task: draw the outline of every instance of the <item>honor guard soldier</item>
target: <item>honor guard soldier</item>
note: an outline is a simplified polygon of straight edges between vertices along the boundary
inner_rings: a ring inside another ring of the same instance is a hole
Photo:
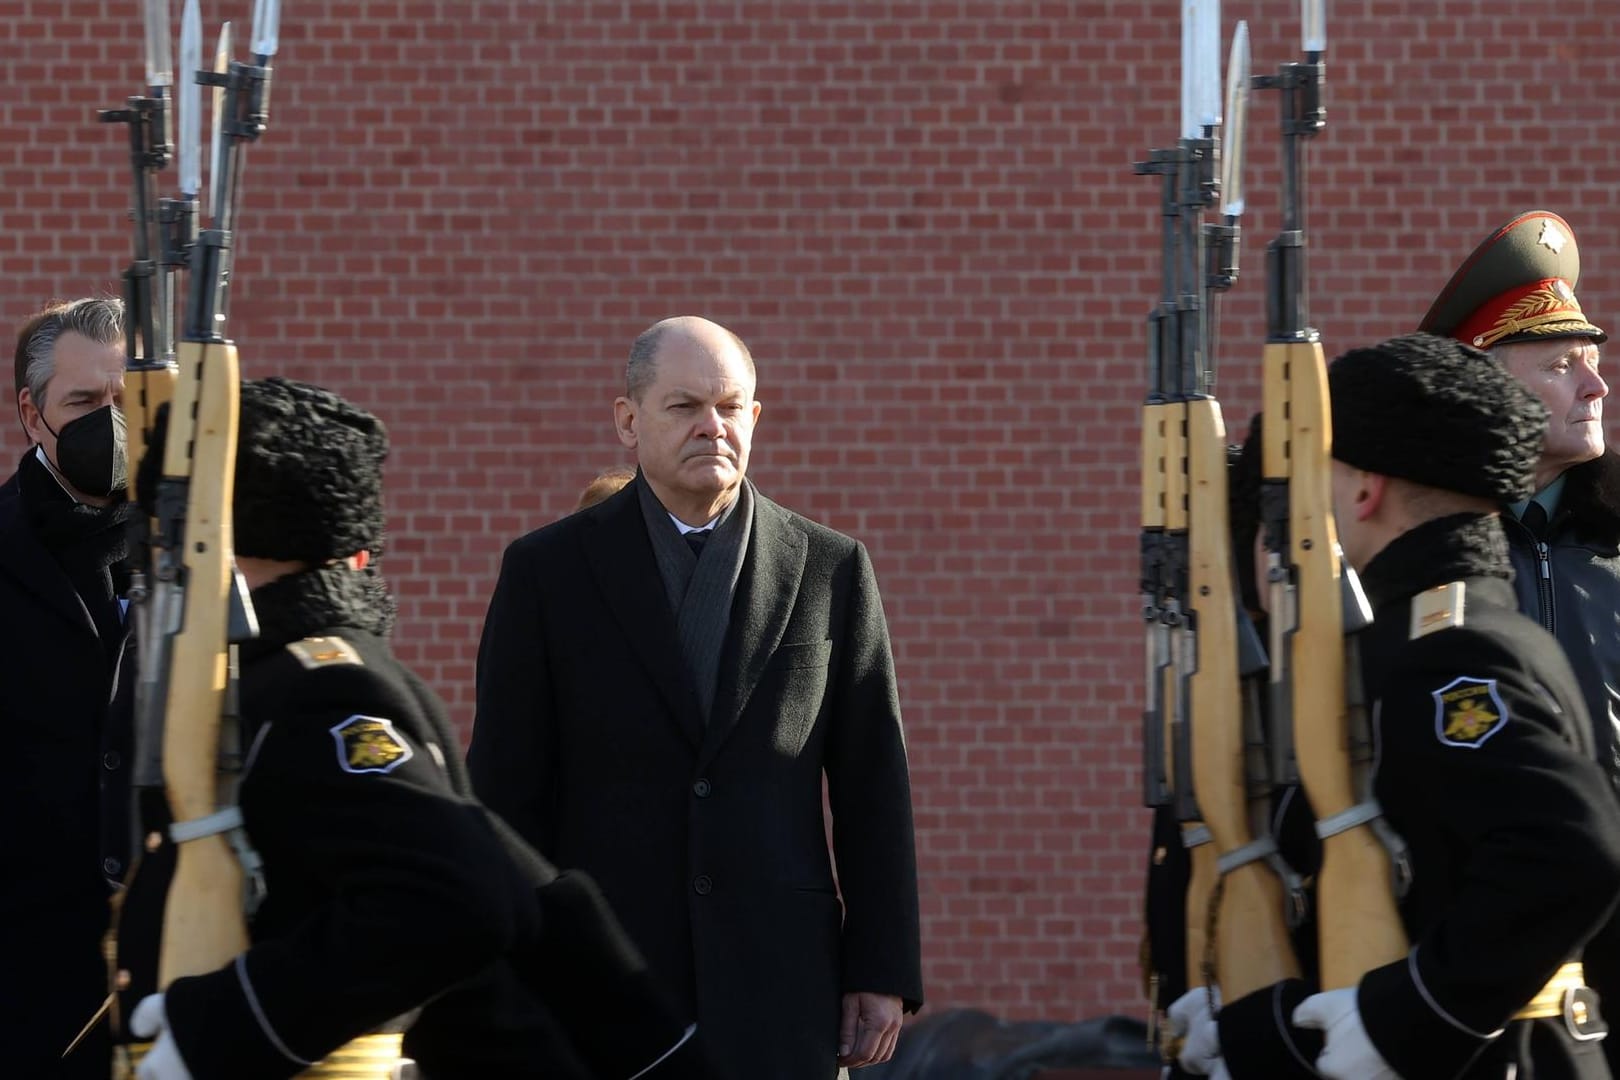
[[[1328,368],[1332,405],[1334,511],[1346,561],[1358,570],[1376,619],[1360,640],[1361,673],[1375,751],[1369,812],[1381,814],[1406,845],[1412,873],[1399,910],[1410,950],[1404,959],[1368,971],[1355,986],[1313,994],[1304,982],[1283,982],[1226,1005],[1215,1020],[1193,1017],[1182,1065],[1239,1080],[1321,1076],[1339,1080],[1533,1077],[1596,1080],[1610,1075],[1599,1043],[1607,1029],[1578,961],[1583,947],[1609,920],[1620,885],[1620,812],[1593,757],[1591,733],[1578,682],[1553,637],[1518,613],[1498,508],[1530,496],[1548,413],[1516,380],[1481,351],[1449,339],[1415,333],[1343,355]],[[1306,870],[1309,857],[1288,851],[1292,865]]]
[[[388,641],[396,606],[371,561],[384,546],[381,469],[389,441],[380,421],[323,389],[279,379],[243,383],[234,503],[236,561],[251,590],[259,637],[241,646],[240,709],[246,755],[238,797],[246,838],[262,863],[263,898],[250,920],[251,946],[219,971],[176,979],[158,994],[150,971],[130,971],[131,1032],[155,1041],[139,1063],[138,1077],[154,1080],[251,1080],[297,1076],[389,1077],[403,1053],[424,1080],[477,1076],[540,1076],[595,1080],[706,1076],[688,1018],[676,1017],[587,876],[556,873],[473,798],[443,704],[391,654]],[[120,924],[121,960],[140,951],[130,940],[142,915],[132,896]],[[159,454],[148,454],[139,477],[142,495],[154,490]],[[160,867],[174,845],[149,839],[147,860]]]

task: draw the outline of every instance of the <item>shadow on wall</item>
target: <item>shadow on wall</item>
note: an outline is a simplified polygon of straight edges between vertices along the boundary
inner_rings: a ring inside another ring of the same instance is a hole
[[[888,1063],[851,1073],[863,1080],[1043,1080],[1078,1080],[1082,1077],[1113,1078],[1158,1077],[1159,1061],[1148,1047],[1145,1023],[1118,1015],[1072,1023],[1045,1021],[1005,1022],[979,1010],[959,1009],[931,1014],[908,1026],[901,1035],[894,1057]]]

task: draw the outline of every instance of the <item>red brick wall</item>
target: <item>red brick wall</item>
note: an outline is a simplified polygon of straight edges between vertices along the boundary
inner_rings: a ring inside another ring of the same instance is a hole
[[[866,541],[877,566],[893,631],[915,772],[930,1001],[1059,1019],[1138,1009],[1134,960],[1145,816],[1138,806],[1135,444],[1146,313],[1156,291],[1157,191],[1130,164],[1177,133],[1178,5],[1167,0],[842,3],[330,1],[288,4],[270,134],[249,152],[233,328],[249,376],[283,373],[331,384],[382,414],[394,432],[389,569],[403,600],[402,652],[470,722],[475,643],[503,546],[563,512],[597,469],[621,460],[609,414],[629,340],[668,313],[702,312],[736,329],[757,353],[764,409],[752,475],[769,495]],[[1587,256],[1581,296],[1601,322],[1620,313],[1616,143],[1620,143],[1620,11],[1608,0],[1367,1],[1333,11],[1326,97],[1330,123],[1309,151],[1312,312],[1330,352],[1413,326],[1455,263],[1495,222],[1542,205],[1572,218]],[[7,92],[0,101],[0,237],[8,325],[47,297],[115,287],[128,252],[124,136],[93,121],[136,89],[142,74],[136,0],[0,0]],[[1244,278],[1224,306],[1221,395],[1238,426],[1256,405],[1264,244],[1278,229],[1274,97],[1254,107]],[[1249,19],[1257,74],[1298,55],[1297,10],[1281,0],[1228,1],[1225,23]],[[252,4],[206,2],[207,40],[227,15],[244,35]]]

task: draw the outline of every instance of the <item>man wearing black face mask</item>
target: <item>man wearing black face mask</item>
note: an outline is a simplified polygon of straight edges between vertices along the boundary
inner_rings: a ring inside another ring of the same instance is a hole
[[[8,1074],[51,1080],[107,1077],[111,1065],[104,1024],[67,1057],[62,1052],[107,995],[107,977],[99,946],[109,920],[108,903],[124,873],[128,852],[127,759],[134,662],[124,618],[126,524],[136,511],[122,499],[127,471],[122,412],[124,310],[117,299],[91,298],[48,306],[20,328],[15,352],[15,410],[31,445],[0,490],[0,695],[0,819],[6,823],[0,846],[0,1045],[5,1045]]]

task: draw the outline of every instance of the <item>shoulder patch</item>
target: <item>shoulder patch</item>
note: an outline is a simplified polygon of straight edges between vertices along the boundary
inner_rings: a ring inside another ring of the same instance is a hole
[[[355,715],[329,729],[336,740],[339,765],[346,772],[354,774],[374,773],[387,774],[411,759],[415,753],[397,732],[390,720],[362,715]]]
[[[1498,692],[1496,680],[1459,677],[1430,694],[1435,702],[1435,729],[1438,740],[1444,745],[1472,749],[1479,748],[1508,722],[1508,712]]]
[[[1437,631],[1464,625],[1464,598],[1466,582],[1456,581],[1418,593],[1411,601],[1409,639],[1415,639]]]
[[[363,661],[356,650],[346,641],[337,637],[312,637],[288,643],[285,648],[295,656],[307,670],[337,664],[363,665]]]

